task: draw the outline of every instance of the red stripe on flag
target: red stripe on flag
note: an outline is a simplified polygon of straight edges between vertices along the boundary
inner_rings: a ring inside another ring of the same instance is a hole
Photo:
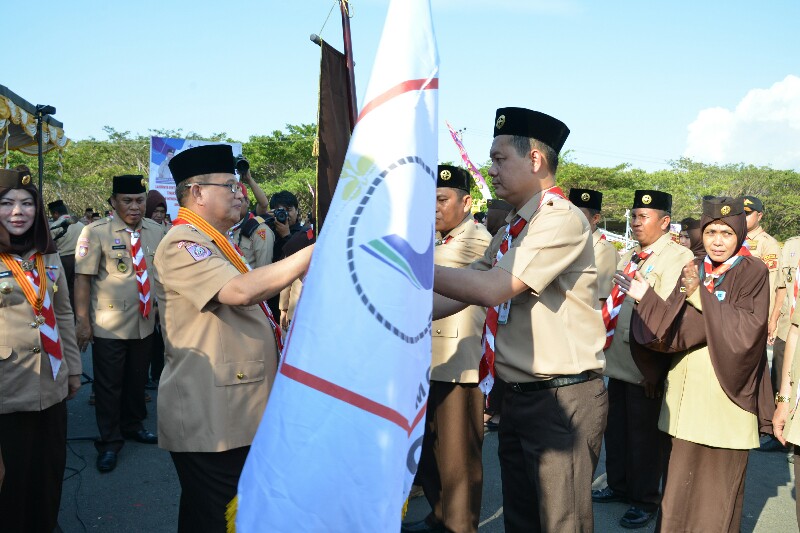
[[[426,402],[422,407],[411,425],[403,415],[394,410],[347,389],[297,368],[284,362],[280,368],[280,372],[287,377],[311,388],[396,424],[410,435],[413,430],[422,419],[426,410]]]
[[[358,117],[357,122],[359,122],[366,114],[395,97],[407,92],[418,90],[438,89],[438,77],[431,79],[425,79],[409,80],[401,83],[383,93],[365,105]]]

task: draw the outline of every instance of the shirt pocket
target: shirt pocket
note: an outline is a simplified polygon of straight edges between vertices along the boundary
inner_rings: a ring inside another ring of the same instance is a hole
[[[250,361],[223,363],[219,363],[213,366],[215,385],[219,387],[223,387],[263,381],[265,376],[265,365],[263,360],[259,361]]]
[[[433,337],[454,338],[458,337],[458,324],[443,324],[441,325],[437,325],[432,334]]]
[[[118,277],[126,277],[132,275],[133,267],[132,259],[129,250],[111,250],[107,256],[106,269],[110,275]],[[124,263],[124,267],[120,266]]]

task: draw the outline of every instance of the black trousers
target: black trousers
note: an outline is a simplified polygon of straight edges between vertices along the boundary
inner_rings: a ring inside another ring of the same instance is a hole
[[[658,507],[661,499],[660,490],[661,477],[663,469],[663,435],[658,429],[658,421],[662,402],[661,398],[650,399],[645,396],[644,387],[611,378],[608,382],[608,392],[609,406],[607,427],[605,433],[607,479],[610,488],[625,495],[631,504],[649,512],[655,511]]]
[[[221,452],[170,452],[178,475],[182,490],[179,509],[178,533],[227,533],[225,515],[227,506],[237,493],[239,478],[251,447],[247,446]]]
[[[155,382],[159,382],[165,363],[165,346],[161,329],[160,324],[157,323],[155,327],[153,345],[152,350],[152,354],[150,362],[150,379]]]
[[[592,476],[599,458],[608,407],[608,398],[602,379],[593,379],[583,383],[531,392],[516,392],[510,387],[506,387],[498,436],[503,498],[504,524],[506,533],[524,533],[573,531],[589,532],[593,531],[593,511],[591,497]]]
[[[66,400],[41,411],[9,413],[0,415],[0,448],[6,472],[0,492],[0,533],[51,533],[56,526],[61,498],[62,484],[66,461],[66,445],[67,417]]]
[[[95,444],[98,452],[112,451],[119,452],[124,444],[123,433],[139,432],[143,427],[142,421],[146,418],[147,414],[144,397],[144,390],[151,353],[153,338],[152,334],[145,338],[129,340],[107,339],[95,337],[92,352],[94,373],[95,411],[100,438]]]
[[[773,354],[771,370],[771,379],[774,392],[775,391],[780,391],[781,378],[786,342],[784,339],[776,337],[773,346]]]

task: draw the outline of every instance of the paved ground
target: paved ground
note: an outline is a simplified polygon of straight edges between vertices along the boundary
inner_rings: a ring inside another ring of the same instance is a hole
[[[128,442],[120,455],[117,469],[109,474],[99,474],[94,466],[96,455],[91,439],[97,434],[93,408],[87,404],[90,388],[87,384],[69,404],[69,438],[69,450],[59,520],[61,528],[68,533],[88,531],[113,533],[176,532],[179,485],[169,454],[156,446]],[[742,532],[766,533],[797,532],[792,471],[784,454],[751,452],[747,478]],[[492,433],[487,435],[484,446],[484,461],[485,475],[480,532],[485,533],[503,532],[502,503],[497,456],[497,436]],[[627,508],[622,502],[595,506],[595,523],[597,532],[613,532],[622,530],[616,523]],[[430,510],[423,497],[410,502],[407,520],[422,519]],[[155,400],[148,405],[151,415],[144,425],[153,432],[156,428],[155,409],[157,394],[151,393]],[[602,485],[605,466],[601,457],[597,483]],[[84,356],[87,373],[91,374],[90,360]],[[652,527],[640,531],[653,531]]]

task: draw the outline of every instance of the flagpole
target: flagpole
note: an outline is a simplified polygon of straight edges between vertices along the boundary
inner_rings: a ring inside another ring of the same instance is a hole
[[[342,19],[344,50],[348,74],[348,106],[350,113],[350,129],[352,134],[357,118],[357,107],[355,87],[353,52],[349,16],[349,0],[339,0]]]

